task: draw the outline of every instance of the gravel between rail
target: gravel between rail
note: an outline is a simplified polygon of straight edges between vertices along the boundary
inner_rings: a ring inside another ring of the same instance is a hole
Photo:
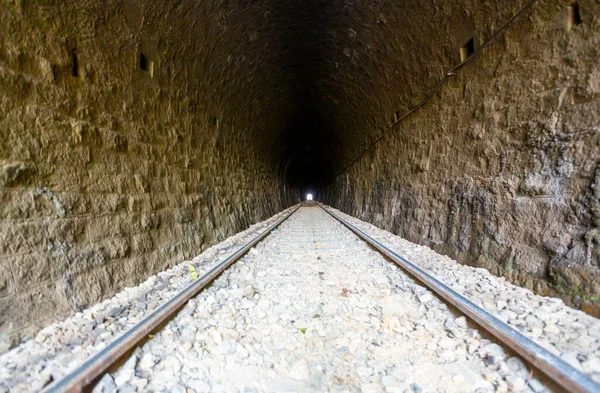
[[[135,353],[115,374],[105,376],[95,391],[114,392],[260,392],[265,391],[466,392],[546,391],[518,358],[508,358],[501,347],[485,339],[462,318],[378,254],[318,207],[304,207],[217,279],[212,285],[195,298],[160,332]],[[72,317],[44,328],[36,337],[0,357],[0,392],[35,392],[52,379],[58,379],[191,282],[187,266],[195,265],[199,275],[287,212],[283,212],[215,246],[193,259],[152,277],[138,287],[126,289],[119,294]],[[332,209],[351,223],[397,252],[585,373],[600,383],[600,320],[565,306],[560,299],[541,297],[479,269],[463,266],[444,256]]]
[[[127,288],[112,297],[70,317],[45,327],[32,339],[23,343],[0,356],[0,393],[36,392],[50,381],[59,379],[94,354],[98,352],[127,329],[134,325],[159,306],[167,301],[191,283],[188,266],[193,265],[200,276],[206,271],[255,237],[255,236],[294,208],[289,208],[209,248],[190,261],[185,261],[172,268],[151,276],[144,282],[135,287]]]
[[[279,230],[261,243],[188,304],[173,321],[135,353],[117,372],[105,376],[97,391],[104,391],[199,392],[464,392],[546,391],[540,382],[530,378],[530,371],[517,357],[509,358],[501,347],[485,339],[460,316],[451,311],[428,290],[419,285],[318,207],[305,207],[281,225]]]

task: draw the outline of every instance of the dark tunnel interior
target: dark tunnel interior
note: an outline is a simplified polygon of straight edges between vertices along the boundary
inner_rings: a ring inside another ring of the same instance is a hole
[[[600,290],[600,37],[599,0],[305,0],[113,0],[43,1],[5,0],[0,7],[0,306],[0,331],[14,344],[39,325],[88,306],[169,267],[190,259],[221,241],[301,202],[309,192],[324,204],[470,266],[481,268],[542,294],[560,296],[600,316]]]
[[[280,2],[274,9],[275,14],[281,13],[281,20],[294,22],[279,27],[278,33],[285,55],[281,62],[284,73],[288,75],[290,92],[287,105],[291,107],[289,119],[282,130],[279,138],[283,141],[283,153],[280,164],[281,181],[290,189],[295,190],[303,200],[308,192],[318,196],[318,190],[332,183],[335,176],[334,162],[336,149],[340,146],[334,142],[337,124],[329,111],[327,105],[329,90],[323,83],[329,76],[326,62],[328,57],[328,31],[334,24],[339,5],[334,2],[320,0],[301,3]]]
[[[331,142],[332,130],[326,126],[318,109],[310,106],[304,106],[298,111],[298,115],[286,129],[284,134],[285,142],[285,152],[282,157],[280,171],[283,181],[287,187],[299,191],[302,198],[310,192],[314,195],[318,195],[318,190],[330,184],[334,180],[335,174],[330,149],[335,145]]]

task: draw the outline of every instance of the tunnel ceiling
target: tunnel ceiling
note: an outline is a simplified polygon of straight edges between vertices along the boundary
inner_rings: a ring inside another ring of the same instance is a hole
[[[145,1],[116,0],[103,4],[88,0],[80,11],[72,12],[71,4],[59,3],[60,14],[72,16],[73,22],[86,21],[77,36],[94,38],[103,27],[112,32],[112,19],[125,19],[130,32],[142,33],[141,48],[157,54],[159,95],[182,97],[199,113],[206,113],[211,124],[214,116],[223,126],[218,132],[216,147],[231,143],[257,148],[257,159],[265,161],[290,184],[325,183],[360,153],[391,124],[395,113],[402,114],[421,100],[460,59],[458,47],[470,37],[475,37],[477,44],[493,33],[499,23],[508,19],[525,4],[525,0],[512,0],[498,4],[465,0],[458,2],[412,0],[398,1],[368,0],[312,0],[302,1],[276,0],[225,0],[210,2],[179,0],[168,6]],[[23,11],[51,21],[56,8],[23,2]],[[124,42],[118,53],[102,52],[92,54],[106,59],[82,58],[93,69],[95,61],[107,63],[131,49]],[[110,112],[122,110],[121,101],[98,102]],[[196,77],[186,79],[184,88],[176,87],[174,83],[189,72]],[[71,39],[68,27],[56,27],[65,31],[66,43],[88,38]],[[110,42],[122,42],[120,32],[114,31]],[[170,29],[162,28],[164,21],[176,21],[178,25],[169,22]],[[180,31],[183,26],[186,30],[182,40]]]
[[[361,152],[391,124],[395,112],[403,113],[418,102],[460,60],[457,45],[474,34],[474,24],[493,25],[489,20],[507,19],[526,2],[513,0],[500,6],[484,6],[461,2],[454,3],[411,0],[397,2],[360,0],[260,1],[245,0],[240,3],[224,2],[208,13],[234,32],[221,36],[221,43],[214,48],[225,52],[216,55],[227,62],[242,59],[256,65],[248,70],[243,85],[227,84],[233,94],[247,94],[259,117],[260,128],[256,137],[267,150],[265,154],[278,164],[285,177],[288,169],[295,173],[292,183],[308,182],[316,170],[329,172],[314,182],[325,181]],[[223,73],[238,72],[243,70],[226,68]],[[303,173],[298,168],[303,166],[308,169]]]
[[[271,62],[275,73],[264,76],[269,77],[276,75],[281,84],[280,88],[264,93],[271,96],[281,107],[275,114],[280,117],[272,122],[278,126],[266,131],[275,140],[271,154],[281,160],[283,166],[298,174],[301,166],[309,169],[293,183],[308,181],[313,170],[325,171],[340,167],[346,159],[356,153],[372,138],[374,133],[372,108],[365,108],[371,97],[377,99],[373,89],[373,74],[383,70],[373,69],[373,58],[367,52],[364,59],[360,60],[361,52],[374,50],[372,46],[359,36],[369,29],[385,28],[382,11],[384,2],[310,1],[304,2],[276,1],[259,3],[250,2],[247,6],[249,11],[255,10],[266,19],[262,39],[274,47],[274,53],[264,59]],[[394,50],[393,46],[384,47],[378,51]],[[325,180],[326,176],[316,181]]]

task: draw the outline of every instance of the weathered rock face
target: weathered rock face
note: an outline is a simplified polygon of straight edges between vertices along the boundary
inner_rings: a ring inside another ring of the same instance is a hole
[[[263,97],[259,107],[253,76],[267,89],[278,83],[264,60],[256,49],[268,44],[251,35],[261,24],[250,9],[245,22],[227,19],[232,12],[224,5],[200,2],[113,1],[39,2],[4,0],[0,2],[0,140],[0,326],[3,348],[42,324],[107,297],[124,286],[132,286],[149,275],[197,253],[213,243],[281,210],[277,185],[276,163],[264,152],[276,136],[261,131],[277,119],[264,108],[277,109],[276,97]],[[228,87],[228,82],[245,88],[243,94]],[[218,22],[202,23],[210,18]]]
[[[543,294],[563,295],[593,314],[599,314],[600,276],[600,214],[599,210],[600,154],[600,46],[599,26],[600,4],[595,1],[579,1],[577,7],[559,1],[537,1],[483,49],[480,55],[462,68],[437,90],[425,105],[398,123],[380,141],[339,173],[334,184],[323,193],[322,199],[350,214],[392,231],[412,241],[427,245],[466,264],[483,267]],[[412,22],[404,33],[410,40],[401,48],[399,77],[372,81],[380,106],[367,104],[378,117],[364,127],[371,130],[383,130],[418,103],[460,60],[460,48],[472,35],[474,49],[478,50],[525,2],[516,2],[476,5],[467,0],[434,5],[422,4],[421,13],[407,17]],[[360,60],[375,66],[385,63],[380,55]],[[358,148],[347,156],[347,163],[359,153]],[[382,131],[374,131],[371,140]]]
[[[586,0],[570,6],[572,0],[445,1],[417,0],[395,1],[217,1],[85,0],[74,2],[0,0],[0,265],[0,333],[15,338],[49,320],[85,306],[205,248],[209,244],[295,202],[307,192],[347,212],[471,264],[485,267],[544,293],[555,292],[577,297],[588,311],[597,303],[600,230],[599,149],[600,90],[598,1]],[[379,139],[380,135],[438,86],[430,100]],[[440,85],[447,72],[475,50],[475,58]],[[331,187],[323,188],[336,171],[340,172]],[[523,10],[507,29],[500,27]]]

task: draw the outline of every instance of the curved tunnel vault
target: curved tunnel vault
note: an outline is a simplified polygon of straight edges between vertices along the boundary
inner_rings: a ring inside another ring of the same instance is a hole
[[[335,140],[335,121],[327,104],[328,89],[323,83],[328,77],[327,60],[329,56],[328,39],[340,10],[340,2],[313,1],[304,3],[290,2],[278,2],[268,5],[274,8],[274,13],[281,24],[276,27],[278,39],[282,47],[287,49],[280,58],[281,71],[289,76],[289,96],[285,98],[290,107],[289,116],[280,132],[281,155],[279,169],[282,199],[290,203],[302,199],[309,191],[317,194],[318,190],[330,184],[334,179],[336,151],[340,149],[339,140]]]
[[[309,191],[325,203],[470,265],[482,267],[541,293],[556,295],[600,316],[600,161],[600,51],[600,4],[590,0],[429,1],[343,0],[224,0],[216,1],[84,0],[77,2],[4,1],[0,13],[5,28],[0,33],[0,316],[0,333],[11,345],[41,324],[94,303],[158,271],[189,258],[218,241],[303,199]]]

